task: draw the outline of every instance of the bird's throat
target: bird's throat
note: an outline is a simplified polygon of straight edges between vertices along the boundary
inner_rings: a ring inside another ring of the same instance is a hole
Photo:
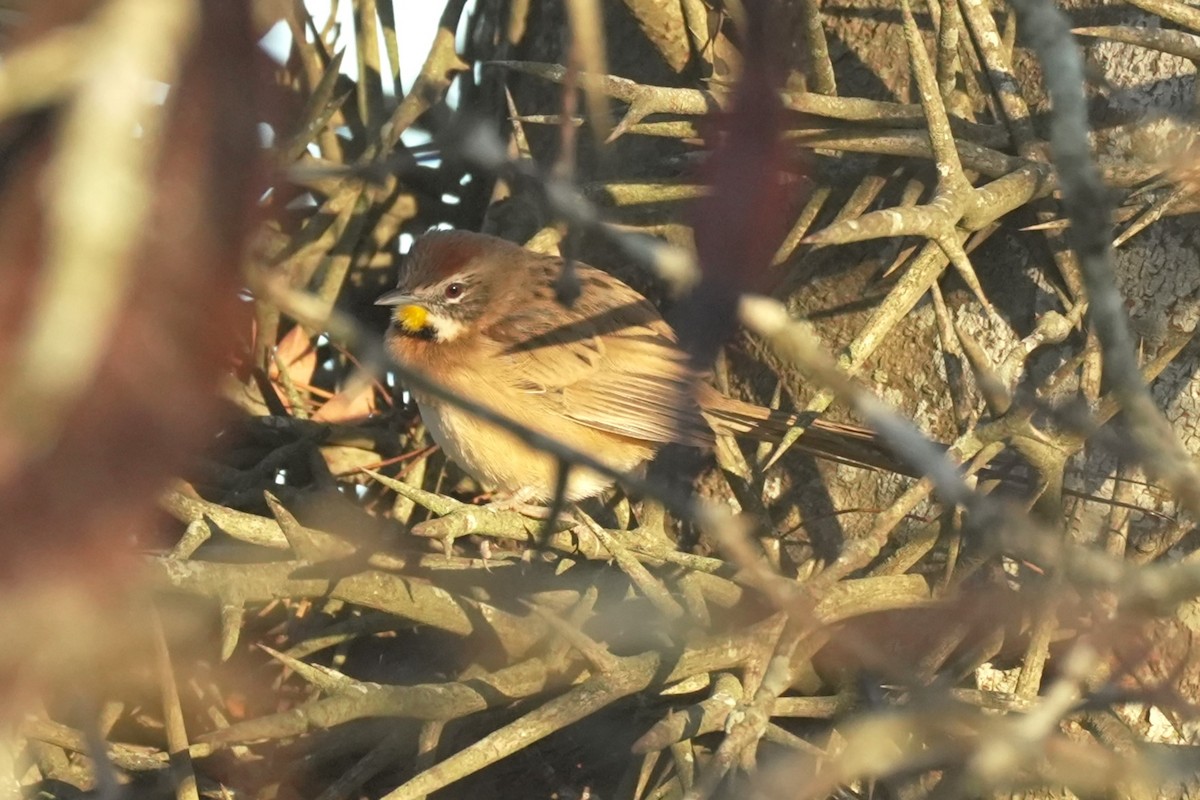
[[[456,340],[466,332],[466,327],[462,322],[438,309],[431,309],[423,305],[411,304],[398,307],[393,316],[393,329],[404,338],[429,342],[447,343]]]
[[[428,328],[428,310],[421,305],[406,305],[397,308],[394,314],[395,320],[405,333],[411,335],[419,335]]]

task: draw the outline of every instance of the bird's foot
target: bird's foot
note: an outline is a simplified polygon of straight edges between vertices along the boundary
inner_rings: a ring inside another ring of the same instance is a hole
[[[527,487],[514,492],[495,496],[482,507],[486,509],[498,512],[515,512],[534,519],[546,519],[550,511],[543,505],[532,502],[533,491]]]

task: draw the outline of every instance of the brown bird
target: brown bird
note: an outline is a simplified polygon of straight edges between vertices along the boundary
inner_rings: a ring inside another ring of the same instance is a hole
[[[425,374],[448,389],[625,472],[648,462],[665,443],[710,446],[716,433],[744,434],[772,442],[797,423],[797,416],[728,398],[698,378],[675,334],[652,303],[618,278],[580,263],[575,268],[581,294],[569,308],[556,299],[555,284],[563,265],[560,258],[535,253],[500,238],[463,231],[443,231],[425,234],[411,247],[398,288],[379,297],[376,304],[395,306],[386,342],[396,362]],[[421,391],[413,393],[428,431],[448,456],[485,485],[511,493],[518,502],[547,502],[555,493],[557,459],[526,444],[515,435]],[[806,450],[841,458],[857,438],[868,450],[872,435],[863,429],[816,420],[799,442]],[[565,495],[571,502],[597,494],[613,481],[590,470],[573,469]],[[858,464],[865,460],[861,454],[847,457]]]

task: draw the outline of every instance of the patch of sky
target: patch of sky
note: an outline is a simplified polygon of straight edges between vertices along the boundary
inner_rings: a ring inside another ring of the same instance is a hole
[[[400,91],[402,95],[411,90],[434,40],[445,3],[437,0],[392,0],[395,11],[399,57]],[[335,32],[335,48],[347,50],[342,62],[342,72],[352,79],[357,79],[358,67],[355,46],[352,2],[348,0],[333,3],[329,0],[305,0],[306,7],[318,29],[324,29],[336,7]],[[279,22],[260,40],[260,46],[277,62],[282,63],[286,60],[292,41],[291,31],[286,24]],[[385,76],[382,83],[385,96],[395,98],[396,92],[387,77],[392,71],[380,26],[378,34],[381,69]],[[402,134],[402,141],[411,148],[430,142],[428,132],[411,127]],[[447,102],[452,108],[457,106],[459,94],[457,82],[448,91]],[[460,48],[465,39],[465,21],[456,32]],[[474,8],[475,0],[469,0],[463,20],[467,20]]]

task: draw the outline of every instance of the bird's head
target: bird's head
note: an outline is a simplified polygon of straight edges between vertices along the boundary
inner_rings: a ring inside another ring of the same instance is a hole
[[[376,305],[394,306],[390,335],[422,339],[431,342],[445,343],[460,339],[472,331],[487,311],[498,273],[503,271],[503,264],[511,249],[521,251],[517,245],[485,235],[462,231],[436,231],[424,235],[416,241],[407,256],[398,287],[376,299]]]

